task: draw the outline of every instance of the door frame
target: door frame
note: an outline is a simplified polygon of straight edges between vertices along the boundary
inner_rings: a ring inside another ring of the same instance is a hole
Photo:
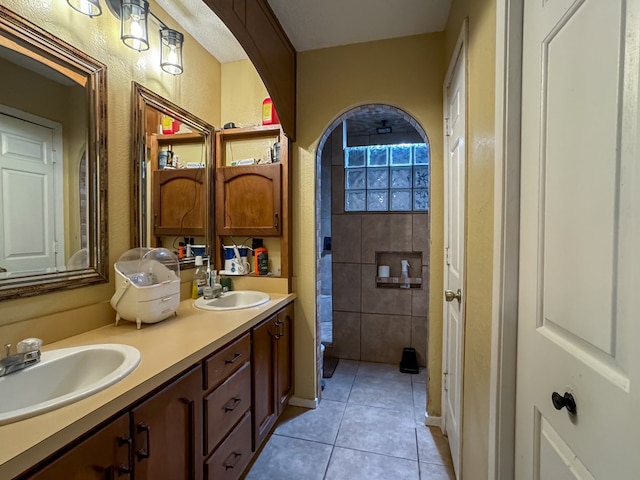
[[[499,480],[513,480],[515,461],[515,419],[516,377],[518,311],[520,199],[520,146],[523,15],[524,0],[497,0],[496,11],[495,125],[494,199],[493,282],[489,438],[488,478]]]
[[[464,67],[465,103],[465,130],[464,134],[465,140],[465,190],[462,194],[465,206],[465,215],[464,219],[465,231],[463,239],[465,255],[463,261],[464,268],[461,281],[464,293],[466,289],[466,231],[467,219],[466,214],[467,184],[466,180],[468,151],[468,146],[466,145],[468,129],[467,113],[468,85],[468,19],[464,18],[455,47],[449,60],[449,64],[443,85],[443,123],[445,154],[446,158],[449,144],[447,115],[448,111],[448,91],[454,76],[456,66],[461,57]],[[461,472],[464,390],[464,353],[465,321],[464,294],[463,301],[462,314],[460,318],[460,340],[458,360],[460,367],[457,389],[458,387],[460,403],[457,415],[459,428],[458,435],[458,460],[457,471],[461,478]],[[447,306],[443,295],[442,299],[443,305],[443,331],[441,388],[441,403],[442,407],[440,428],[444,433],[447,427],[445,407],[446,403],[445,384],[447,380],[445,373],[448,368],[448,349],[449,333],[446,327],[447,323]],[[449,215],[448,160],[444,158],[444,224],[445,248],[448,248],[449,225],[448,221]],[[443,286],[447,281],[447,260],[448,256],[445,250],[443,266]]]

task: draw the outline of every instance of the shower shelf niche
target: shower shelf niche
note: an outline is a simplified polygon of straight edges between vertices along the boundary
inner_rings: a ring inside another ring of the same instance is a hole
[[[376,252],[376,272],[378,271],[377,267],[381,265],[389,265],[391,274],[387,277],[382,277],[376,276],[376,286],[384,288],[406,288],[408,279],[409,288],[422,288],[422,277],[413,275],[407,278],[401,277],[401,260],[408,260],[410,264],[410,268],[409,273],[416,272],[422,273],[422,252],[418,251],[406,252],[393,251],[395,252]]]
[[[401,277],[376,277],[376,283],[378,287],[393,287],[400,288],[406,284],[405,278]],[[420,288],[422,284],[422,278],[418,277],[408,277],[409,284],[410,288]]]

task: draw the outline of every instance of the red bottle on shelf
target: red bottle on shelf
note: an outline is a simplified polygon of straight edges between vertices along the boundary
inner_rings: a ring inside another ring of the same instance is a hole
[[[270,97],[264,99],[262,106],[262,125],[266,125],[279,124],[280,122],[278,115],[273,102]]]

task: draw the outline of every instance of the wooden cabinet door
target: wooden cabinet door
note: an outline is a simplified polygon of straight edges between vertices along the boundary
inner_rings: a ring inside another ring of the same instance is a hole
[[[195,168],[193,169],[159,170],[153,171],[153,235],[157,237],[166,235],[187,236],[206,236],[206,227],[205,209],[206,203],[206,168]]]
[[[277,316],[275,315],[252,330],[253,352],[252,350],[253,382],[252,402],[253,416],[253,451],[257,450],[264,440],[277,419],[278,413],[278,405],[275,381],[277,341],[275,337],[277,333]]]
[[[278,415],[280,415],[286,406],[293,392],[293,330],[294,306],[291,302],[288,306],[278,313],[276,324],[277,328],[276,343],[277,356],[276,375],[276,388],[278,403]]]
[[[200,365],[196,367],[132,410],[132,425],[134,440],[133,450],[135,475],[135,480],[190,480],[202,477],[202,433],[203,429],[202,418],[202,373]]]
[[[216,234],[221,235],[274,236],[279,236],[281,232],[282,217],[281,204],[281,167],[279,163],[263,165],[226,167],[218,168],[216,174]]]
[[[98,431],[33,475],[21,478],[32,480],[122,480],[131,479],[131,445],[129,423],[129,414],[124,414]]]

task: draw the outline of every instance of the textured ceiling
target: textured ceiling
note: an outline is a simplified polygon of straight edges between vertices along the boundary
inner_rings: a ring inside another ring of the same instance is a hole
[[[181,25],[183,30],[190,34],[208,51],[222,63],[246,59],[246,53],[226,26],[208,6],[201,0],[156,0],[157,4]]]
[[[405,36],[444,30],[452,0],[272,0],[267,0],[297,51],[301,51]],[[163,9],[182,26],[183,30],[187,32],[222,63],[246,59],[246,54],[228,29],[202,0],[156,0],[159,6]]]
[[[347,137],[357,136],[376,135],[378,127],[382,127],[384,121],[384,126],[391,127],[393,133],[411,133],[415,132],[415,128],[404,119],[400,114],[383,107],[369,107],[364,111],[360,111],[346,120],[347,126]]]
[[[444,29],[452,0],[267,0],[296,49],[300,51],[440,31]],[[159,6],[167,12],[187,32],[222,63],[246,59],[246,54],[229,30],[202,0],[156,0]],[[373,107],[358,113],[347,120],[347,134],[351,136],[376,135],[376,128],[384,125],[392,127],[393,133],[415,132],[415,128],[400,115],[388,110]]]
[[[300,51],[407,36],[444,30],[452,0],[292,0],[267,0],[286,32],[296,50]]]

